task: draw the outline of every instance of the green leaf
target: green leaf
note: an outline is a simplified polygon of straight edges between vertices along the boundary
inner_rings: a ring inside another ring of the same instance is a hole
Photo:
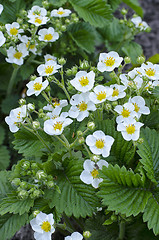
[[[12,109],[16,108],[18,104],[16,103],[18,103],[19,95],[13,94],[15,95],[10,95],[10,96],[5,98],[2,102],[1,105],[1,109],[3,113],[8,114],[9,114],[9,113]]]
[[[87,216],[92,216],[93,213],[98,205],[98,199],[96,195],[95,194],[96,192],[94,188],[89,185],[84,184],[80,179],[80,175],[83,169],[82,163],[83,164],[82,158],[78,159],[73,158],[69,163],[66,160],[65,171],[61,171],[61,172],[57,177],[57,184],[60,189],[61,193],[60,195],[57,191],[53,191],[49,190],[49,192],[45,197],[50,200],[48,200],[50,208],[51,208],[55,207],[58,212],[61,213],[66,212],[64,213],[68,216],[74,215],[77,218],[81,217],[85,218]]]
[[[8,165],[9,167],[10,159],[10,155],[8,150],[6,146],[0,146],[0,170],[4,170],[7,169]]]
[[[22,65],[20,69],[20,73],[23,81],[24,80],[25,80],[29,78],[31,74],[35,73],[34,72],[34,68],[31,64],[27,63],[29,64],[25,63],[27,64]]]
[[[49,0],[49,2],[55,6],[59,7],[66,3],[68,1],[66,0]]]
[[[10,182],[8,180],[10,175],[10,171],[0,171],[0,198],[1,198],[7,195],[7,193],[8,193],[10,192],[12,188]]]
[[[3,127],[1,125],[0,128],[0,146],[3,142],[5,137],[5,131]]]
[[[112,146],[110,156],[107,158],[110,159],[111,157],[115,157],[116,159],[115,163],[116,162],[119,163],[121,165],[125,164],[129,164],[133,158],[135,153],[135,150],[132,141],[125,141],[120,133],[115,130],[115,124],[113,120],[107,119],[108,120],[98,121],[96,124],[96,130],[101,130],[107,135],[108,135],[112,136],[115,140]]]
[[[7,214],[5,215],[0,217],[0,232],[1,240],[11,239],[12,236],[13,238],[13,236],[21,227],[25,225],[28,219],[28,214],[25,214],[21,216],[17,215]]]
[[[94,46],[95,44],[95,36],[93,32],[94,29],[93,28],[90,24],[86,23],[82,22],[84,23],[79,23],[70,25],[68,29],[68,31],[72,39],[74,40],[78,47],[82,48],[84,50],[89,53],[94,52],[95,48]]]
[[[132,64],[137,64],[137,59],[139,55],[140,57],[143,53],[142,47],[138,44],[135,42],[127,42],[127,44],[126,42],[122,48],[122,51],[129,57],[131,58]]]
[[[159,220],[158,222],[159,216],[159,202],[153,197],[151,198],[150,198],[145,208],[143,216],[143,221],[148,223],[147,224],[149,229],[153,229],[154,234],[157,235],[159,234]]]
[[[138,1],[139,0],[123,0],[124,4],[125,3],[130,7],[141,17],[143,17],[143,11]]]
[[[108,0],[109,5],[110,4],[113,11],[113,12],[117,9],[119,5],[122,1],[123,0]]]
[[[156,86],[153,90],[152,92],[155,98],[159,99],[159,86]]]
[[[143,138],[143,142],[142,144],[138,144],[138,148],[139,150],[137,152],[141,158],[140,161],[140,162],[145,170],[148,178],[153,182],[154,182],[156,185],[159,180],[159,135],[157,131],[149,129],[150,128],[144,128],[146,129],[141,129],[141,132],[140,137]]]
[[[151,110],[150,114],[148,115],[142,115],[141,119],[140,117],[140,122],[144,123],[144,125],[150,128],[157,128],[159,121],[158,122],[159,117],[159,113],[158,109],[156,110]]]
[[[155,64],[159,63],[159,54],[156,54],[152,56],[146,61],[151,62],[154,64]]]
[[[15,138],[14,142],[13,140],[14,148],[19,151],[17,152],[23,154],[26,158],[29,157],[34,157],[32,156],[40,157],[42,156],[44,151],[46,151],[46,149],[42,142],[37,137],[37,136],[30,132],[24,129],[20,129],[17,133],[14,134]],[[51,143],[50,136],[46,134],[43,131],[39,131],[39,133],[45,142],[48,143],[49,139]]]
[[[3,215],[7,213],[12,213],[22,215],[25,213],[29,212],[30,208],[33,207],[34,203],[34,200],[29,198],[22,200],[17,198],[17,195],[14,193],[10,194],[8,194],[8,196],[6,198],[2,199],[2,200],[0,204],[0,215]]]
[[[70,0],[70,2],[81,18],[82,18],[87,22],[96,27],[103,27],[106,23],[106,21],[111,19],[112,17],[110,5],[107,4],[105,0],[104,1],[98,0],[86,0],[88,1],[82,0]]]
[[[103,177],[103,181],[100,185],[101,188],[97,195],[102,198],[102,201],[104,205],[108,206],[108,210],[115,211],[118,213],[125,214],[127,217],[132,215],[136,216],[143,211],[148,200],[152,194],[147,190],[144,187],[144,183],[141,176],[138,174],[136,174],[131,170],[128,171],[124,166],[121,168],[117,165],[113,166],[109,164],[108,168],[103,166],[102,172],[100,175],[102,179]]]

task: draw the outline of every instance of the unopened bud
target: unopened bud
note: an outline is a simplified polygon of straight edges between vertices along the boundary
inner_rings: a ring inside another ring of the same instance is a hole
[[[137,62],[140,64],[144,63],[145,61],[145,57],[144,56],[140,56],[137,58]]]
[[[30,80],[30,81],[34,81],[37,77],[36,75],[31,75]]]
[[[98,155],[92,155],[91,158],[92,161],[96,162],[100,160],[100,156]]]
[[[145,32],[149,32],[147,33],[151,32],[151,28],[149,27],[148,26],[145,30]]]
[[[110,219],[114,222],[115,221],[117,221],[117,216],[113,214]]]
[[[66,61],[64,58],[60,58],[59,60],[58,58],[58,63],[62,65],[63,65],[67,62]]]
[[[88,122],[87,126],[90,130],[94,130],[95,126],[95,123],[93,122]]]
[[[68,76],[71,76],[72,74],[72,70],[70,69],[69,68],[66,72],[67,77]]]
[[[83,144],[85,141],[84,137],[80,137],[82,138],[79,138],[78,142],[80,143],[78,144]]]
[[[45,92],[50,92],[51,88],[50,85],[45,88]]]
[[[23,169],[24,170],[26,170],[30,168],[30,162],[28,161],[24,161],[21,166]]]
[[[86,240],[87,239],[91,237],[91,235],[90,231],[87,231],[83,232],[83,236]]]
[[[76,75],[77,71],[77,67],[73,66],[75,67],[72,67],[71,71],[72,69],[72,74],[75,75]]]
[[[67,26],[63,25],[60,27],[60,29],[62,32],[66,31],[66,27]],[[62,63],[62,65],[63,65],[63,64]]]
[[[107,103],[106,105],[105,103],[105,109],[109,111],[109,110],[113,109],[112,108],[111,104]]]
[[[21,105],[25,105],[26,104],[26,100],[23,98],[22,97],[19,101],[20,106]]]
[[[145,141],[144,140],[143,138],[139,138],[137,141],[137,143],[141,144]]]
[[[26,189],[28,187],[28,183],[24,181],[23,180],[20,184],[20,186],[22,189]]]
[[[83,136],[83,132],[81,131],[77,131],[77,136],[79,137]]]
[[[18,193],[18,197],[22,199],[26,199],[28,196],[29,195],[27,191],[26,190],[22,190]]]
[[[80,63],[80,67],[78,68],[83,69],[88,69],[89,68],[89,64],[88,61],[85,60]]]
[[[54,183],[53,181],[49,181],[48,183],[47,181],[47,187],[49,188],[53,188],[55,184]]]
[[[11,183],[12,185],[17,187],[18,186],[19,186],[21,182],[20,179],[21,178],[14,178]]]
[[[35,109],[35,105],[30,103],[27,105],[27,107],[28,111],[33,112]]]
[[[49,6],[49,2],[45,0],[46,1],[42,1],[42,4],[44,8],[48,8]]]
[[[33,216],[35,217],[41,212],[39,210],[35,210],[33,213]]]
[[[41,191],[37,189],[38,190],[36,190],[32,193],[32,197],[35,198],[37,198],[41,196]]]
[[[32,125],[34,129],[39,129],[40,125],[41,124],[37,121],[33,121]]]
[[[127,64],[131,63],[131,61],[130,57],[125,57],[124,60],[125,64]]]
[[[47,176],[43,170],[39,170],[36,174],[36,177],[38,180],[45,179]]]
[[[119,104],[118,103],[117,101],[113,101],[112,104],[113,107],[115,107]]]
[[[126,15],[128,12],[128,10],[124,8],[121,10],[121,14],[124,15]]]

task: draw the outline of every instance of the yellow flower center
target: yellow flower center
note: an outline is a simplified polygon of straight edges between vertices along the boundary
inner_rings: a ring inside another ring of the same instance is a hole
[[[146,70],[145,69],[145,73],[150,77],[155,75],[155,70],[151,68],[150,68]]]
[[[122,110],[121,115],[125,118],[129,117],[130,115],[130,111],[128,109],[124,108],[123,107],[123,112]]]
[[[41,24],[42,23],[42,19],[41,19],[37,17],[35,19],[35,23]]]
[[[42,86],[42,84],[38,83],[34,83],[33,87],[35,91],[37,91],[41,90]]]
[[[94,169],[91,173],[92,177],[94,178],[98,178],[99,173],[97,169]]]
[[[104,91],[102,91],[98,93],[97,96],[97,100],[101,101],[106,98],[106,92]]]
[[[48,221],[44,221],[41,226],[41,229],[45,231],[45,232],[49,232],[51,229],[51,225]]]
[[[138,112],[140,109],[136,103],[134,105],[135,108],[134,111]]]
[[[61,11],[56,12],[60,15],[64,14],[64,11],[61,10]]]
[[[53,104],[54,107],[59,106],[60,106],[60,103],[57,101],[56,100]]]
[[[87,109],[87,104],[86,103],[82,101],[83,102],[77,105],[77,106],[80,111],[86,111]]]
[[[21,52],[17,52],[14,54],[14,58],[19,59],[22,57],[22,53]]]
[[[95,146],[100,149],[102,149],[104,146],[104,140],[102,139],[98,140],[96,140]]]
[[[107,57],[107,58],[104,62],[106,66],[112,67],[114,65],[115,61],[116,60],[112,57]]]
[[[16,36],[18,32],[19,31],[15,28],[11,28],[13,29],[10,29],[10,34]]]
[[[119,90],[115,88],[114,88],[113,92],[112,97],[118,96],[119,94]]]
[[[55,131],[57,130],[61,131],[63,123],[62,122],[58,122],[54,124],[53,127]]]
[[[89,83],[89,81],[87,77],[81,77],[79,81],[82,87],[87,86]]]
[[[53,71],[54,67],[52,66],[47,66],[45,69],[45,73],[47,74],[51,74]]]
[[[51,41],[53,38],[52,34],[46,34],[44,38],[44,40]]]
[[[133,134],[135,131],[135,126],[133,124],[129,124],[126,128],[127,133],[129,134]]]
[[[35,47],[35,45],[30,45],[30,41],[28,41],[26,45],[27,48],[34,49]]]
[[[141,74],[142,73],[137,70],[136,72],[141,75]]]
[[[45,61],[55,60],[54,59],[50,58],[49,58]]]
[[[18,120],[20,120],[20,116],[21,112],[18,112],[17,117]]]

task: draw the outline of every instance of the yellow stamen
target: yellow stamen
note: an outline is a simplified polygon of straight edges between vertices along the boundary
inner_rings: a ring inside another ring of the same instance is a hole
[[[51,74],[53,71],[54,67],[52,66],[47,66],[45,69],[45,73],[47,74]]]
[[[102,149],[104,146],[104,140],[102,139],[98,140],[96,140],[95,146],[100,149]]]
[[[45,231],[45,232],[49,232],[51,229],[51,225],[48,221],[44,221],[41,226],[41,229]]]
[[[16,28],[12,28],[11,30],[10,28],[10,34],[16,36],[18,34],[18,30]]]
[[[133,124],[129,124],[126,128],[127,133],[129,134],[133,134],[135,131],[135,126]]]
[[[115,88],[114,88],[113,92],[112,97],[118,96],[119,94],[119,90]]]
[[[44,38],[44,40],[51,41],[53,39],[53,35],[51,34],[46,34]]]
[[[134,107],[135,107],[134,111],[138,112],[140,109],[140,108],[135,102]]]
[[[62,122],[58,122],[54,124],[53,127],[55,131],[57,130],[61,131],[63,123]]]
[[[27,49],[29,46],[30,49],[34,49],[35,47],[35,45],[30,45],[30,41],[28,41],[26,45]]]
[[[35,23],[41,24],[42,22],[42,20],[40,18],[36,17],[35,19]]]
[[[150,77],[155,75],[155,70],[151,68],[150,68],[146,70],[145,69],[145,73]]]
[[[22,53],[21,52],[17,52],[14,54],[14,58],[19,59],[22,57]]]
[[[56,12],[60,15],[64,14],[65,12],[61,10],[61,11]]]
[[[41,90],[42,86],[42,84],[38,83],[34,83],[33,87],[35,91],[37,91]]]
[[[128,109],[124,108],[123,107],[123,112],[122,110],[121,115],[125,118],[129,117],[130,115],[130,111]]]
[[[94,169],[91,173],[91,174],[93,177],[94,178],[98,178],[99,173],[97,169]]]
[[[83,102],[77,105],[77,106],[80,111],[86,111],[87,109],[87,104],[86,103],[82,101]]]
[[[89,82],[88,78],[83,76],[83,77],[80,78],[79,81],[82,87],[86,86],[90,83]]]
[[[59,106],[60,106],[60,103],[56,101],[55,100],[55,104],[54,102],[53,105],[54,107]]]
[[[17,117],[18,120],[20,120],[20,116],[21,112],[18,112]]]
[[[107,57],[107,58],[104,62],[106,66],[112,67],[114,65],[115,61],[116,60],[112,57]]]
[[[97,100],[101,101],[106,98],[106,92],[104,91],[102,91],[98,93],[97,96]]]

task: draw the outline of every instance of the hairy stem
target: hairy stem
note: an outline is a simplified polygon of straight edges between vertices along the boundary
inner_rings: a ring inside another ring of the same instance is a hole
[[[7,92],[7,96],[9,96],[10,95],[15,81],[18,71],[20,67],[21,66],[17,66],[15,67],[14,67],[11,78],[10,79],[8,86]]]
[[[121,221],[119,227],[119,236],[118,240],[123,240],[125,236],[125,222]]]

